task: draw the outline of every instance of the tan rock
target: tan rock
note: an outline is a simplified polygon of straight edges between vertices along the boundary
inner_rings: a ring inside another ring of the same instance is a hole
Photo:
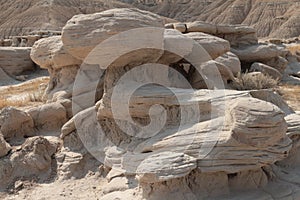
[[[200,21],[196,21],[194,22],[186,23],[187,28],[187,32],[201,32],[210,34],[214,35],[217,34],[217,26],[212,24]]]
[[[67,66],[80,65],[81,61],[75,58],[69,54],[68,53],[63,46],[62,39],[61,41],[61,36],[52,36],[52,37],[41,39],[36,42],[35,43],[31,50],[30,56],[33,61],[37,64],[43,68],[48,69],[48,68],[53,69],[58,69]]]
[[[256,62],[251,65],[250,70],[252,72],[256,71],[261,72],[266,75],[270,76],[274,79],[277,80],[281,80],[282,76],[282,74],[277,70],[269,66],[262,63],[261,63]]]
[[[232,48],[231,51],[238,56],[241,61],[252,62],[256,62],[268,60],[282,55],[283,53],[284,52],[275,45],[253,45],[251,46],[244,47],[242,48],[238,48],[236,49]]]
[[[0,55],[1,53],[0,62],[0,68],[2,68],[8,75],[12,76],[19,75],[26,71],[34,70],[35,68],[34,64],[30,58],[30,54],[31,48],[27,47],[0,47]]]
[[[259,90],[255,91],[251,91],[250,93],[252,97],[265,101],[269,102],[275,105],[281,109],[285,114],[286,115],[294,114],[295,113],[294,111],[284,100],[278,93],[272,90]]]
[[[34,124],[35,128],[36,128],[40,130],[47,131],[60,130],[60,129],[63,125],[63,124],[67,122],[67,115],[66,110],[59,102],[56,102],[47,104],[34,108],[33,108],[27,111],[30,116],[32,117]]]
[[[140,28],[149,26],[154,27],[163,27],[163,22],[162,18],[157,15],[153,14],[149,12],[136,9],[113,9],[98,13],[87,15],[78,15],[69,20],[66,25],[63,29],[62,38],[63,44],[70,54],[79,59],[82,60],[88,55],[90,51],[103,41],[111,36],[130,29],[136,28]],[[91,25],[90,21],[93,21],[93,25]],[[98,28],[103,27],[103,30]]]
[[[235,76],[239,73],[241,72],[241,63],[239,59],[236,55],[231,52],[228,52],[221,56],[220,56],[214,60],[228,67]]]
[[[174,29],[178,30],[179,32],[183,33],[187,32],[187,29],[186,24],[182,23],[174,23],[173,25]]]
[[[170,179],[174,179],[184,177],[190,173],[194,169],[197,167],[196,161],[197,160],[189,156],[181,153],[163,152],[164,153],[154,154],[150,156],[148,155],[141,163],[138,167],[136,173],[140,182],[149,183],[162,182]]]
[[[229,51],[230,51],[230,46],[229,42],[223,39],[210,35],[203,33],[186,33],[188,34],[183,34],[193,39],[199,43],[208,53],[212,58],[213,59],[214,59],[224,54]]]
[[[14,139],[20,139],[24,137],[25,136],[33,136],[35,135],[34,126],[33,120],[31,116],[25,112],[12,107],[5,107],[7,108],[2,109],[0,113],[0,130],[7,141],[10,141]]]
[[[208,74],[212,73],[212,69],[216,67],[219,73],[215,75],[218,76],[223,80],[224,87],[231,81],[235,81],[235,79],[231,69],[222,63],[213,60],[202,64],[201,67],[202,73],[204,74]],[[198,73],[193,73],[190,77],[190,81],[193,88],[200,89],[205,89],[209,88],[209,87],[205,81],[205,79]]]

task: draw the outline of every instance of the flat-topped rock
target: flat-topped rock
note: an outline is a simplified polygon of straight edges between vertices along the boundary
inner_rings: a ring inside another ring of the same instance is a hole
[[[214,59],[224,54],[229,51],[230,51],[230,43],[227,41],[221,38],[216,37],[208,34],[198,32],[196,33],[191,33],[183,34],[186,36],[191,38],[200,44],[209,54],[212,58],[213,59]]]
[[[150,12],[140,10],[132,8],[133,9],[128,9],[113,9],[105,11],[98,13],[86,15],[77,15],[68,21],[66,25],[63,29],[62,36],[62,40],[66,49],[68,50],[70,54],[79,59],[82,60],[88,55],[90,51],[103,41],[113,35],[132,29],[136,28],[151,27],[163,27],[163,19],[159,16]]]
[[[0,47],[0,56],[1,54],[0,61],[0,68],[2,68],[8,75],[13,76],[19,75],[26,71],[30,71],[35,69],[34,63],[32,61],[30,57],[30,53],[31,49],[30,47]]]

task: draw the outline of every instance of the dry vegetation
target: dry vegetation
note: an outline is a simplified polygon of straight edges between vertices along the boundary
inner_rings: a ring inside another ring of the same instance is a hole
[[[16,85],[1,87],[0,90],[0,109],[1,109],[8,106],[19,107],[24,107],[33,105],[40,104],[43,102],[43,94],[45,90],[45,85],[49,82],[49,78],[45,77],[41,77],[33,80],[28,81],[24,83]]]
[[[287,48],[292,54],[296,54],[297,52],[300,53],[300,44],[291,44],[293,45],[288,45]]]
[[[232,83],[232,87],[237,90],[256,90],[272,88],[276,87],[278,85],[279,81],[272,78],[271,76],[265,75],[261,73],[251,73],[245,72],[247,73],[239,73],[235,82]]]

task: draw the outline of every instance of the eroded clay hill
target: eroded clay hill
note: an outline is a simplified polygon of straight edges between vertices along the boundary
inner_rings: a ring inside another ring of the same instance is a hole
[[[124,0],[124,2],[128,2],[141,9],[145,9],[167,17],[173,18],[179,21],[191,21],[200,20],[220,24],[241,24],[253,26],[257,31],[258,37],[266,37],[266,36],[282,38],[298,37],[300,33],[300,0],[229,0],[170,0]]]
[[[67,21],[73,16],[77,14],[85,14],[99,12],[108,9],[118,7],[129,7],[121,2],[101,0],[91,0],[87,1],[83,0],[66,0],[62,1],[58,0],[25,0],[27,1],[19,0],[0,0],[0,38],[6,38],[10,36],[22,35],[24,34],[26,35],[32,31],[46,30],[49,31],[60,31]]]

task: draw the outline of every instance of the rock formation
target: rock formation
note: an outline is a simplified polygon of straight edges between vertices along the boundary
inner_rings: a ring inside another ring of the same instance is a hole
[[[19,176],[29,180],[32,175],[38,176],[41,181],[49,179],[54,175],[59,180],[84,177],[90,171],[100,171],[102,176],[109,182],[99,194],[102,199],[222,199],[270,199],[299,198],[299,176],[296,170],[300,167],[299,154],[299,116],[272,90],[262,90],[240,91],[233,90],[232,85],[242,70],[249,69],[280,78],[289,64],[296,63],[296,57],[282,47],[272,44],[259,43],[254,28],[238,25],[232,26],[214,25],[201,22],[187,23],[169,23],[164,27],[164,18],[147,11],[126,8],[109,10],[95,14],[77,15],[68,21],[63,29],[62,35],[41,39],[33,45],[30,56],[35,63],[50,72],[50,80],[46,93],[47,103],[36,108],[21,110],[10,108],[3,109],[0,114],[0,175],[1,179],[0,188],[13,184]]]

